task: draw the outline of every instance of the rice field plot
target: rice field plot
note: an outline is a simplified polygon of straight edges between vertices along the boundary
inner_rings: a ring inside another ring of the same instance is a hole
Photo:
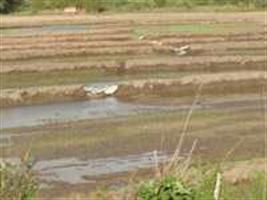
[[[0,143],[1,147],[1,157],[15,160],[30,149],[36,160],[37,168],[45,173],[41,183],[49,183],[51,187],[42,190],[41,196],[54,198],[63,194],[68,195],[76,191],[87,193],[88,187],[93,188],[89,192],[97,190],[103,185],[111,187],[122,179],[129,179],[130,170],[149,175],[151,171],[151,152],[157,150],[163,157],[174,152],[182,132],[188,111],[195,105],[187,131],[182,152],[186,154],[196,138],[198,143],[193,156],[194,161],[218,163],[235,147],[228,161],[260,159],[264,156],[264,100],[266,84],[266,24],[262,11],[248,13],[149,13],[93,15],[57,16],[4,16],[0,26],[1,32],[0,58],[1,64],[0,72],[1,88],[0,103],[1,121],[5,123],[1,129]],[[116,91],[112,93],[96,95],[83,89],[93,86],[102,87],[110,84],[116,87]],[[71,183],[62,181],[68,179],[66,172],[72,172],[76,180],[80,180],[70,188]],[[122,171],[113,171],[107,167],[110,163]],[[103,171],[97,171],[98,175],[92,176],[96,169],[93,162]],[[146,169],[138,169],[138,166],[150,166]],[[200,99],[195,102],[197,93]],[[9,140],[5,146],[1,144]]]

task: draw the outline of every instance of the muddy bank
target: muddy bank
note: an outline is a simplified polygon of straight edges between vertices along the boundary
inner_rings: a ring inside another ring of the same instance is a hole
[[[204,84],[204,94],[216,95],[217,94],[231,94],[258,93],[263,85],[266,78],[263,71],[242,71],[244,72],[229,73],[207,74],[187,76],[179,79],[160,79],[111,83],[115,87],[111,94],[100,88],[105,87],[105,83],[96,87],[101,89],[94,90],[96,89],[94,87],[91,91],[90,86],[82,85],[53,86],[18,89],[5,89],[1,91],[0,100],[1,107],[7,107],[21,105],[27,105],[60,101],[68,101],[89,99],[96,98],[100,98],[108,96],[114,96],[120,99],[128,99],[150,95],[159,96],[177,97],[194,96],[195,93],[200,84]]]
[[[12,89],[2,90],[1,93],[0,101],[1,107],[5,107],[19,105],[25,105],[39,103],[44,103],[56,101],[65,101],[76,100],[84,98],[87,94],[82,90],[83,86],[81,85],[70,85],[66,86],[58,86],[29,88],[19,89]]]

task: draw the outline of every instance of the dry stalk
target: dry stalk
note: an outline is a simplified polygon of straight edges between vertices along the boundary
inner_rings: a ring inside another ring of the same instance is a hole
[[[193,144],[189,153],[186,159],[183,163],[183,165],[181,165],[181,168],[177,170],[179,174],[180,177],[186,178],[186,175],[188,174],[185,173],[188,169],[191,163],[193,153],[196,147],[197,143],[198,140],[196,140],[198,139],[194,140]]]
[[[164,171],[165,173],[171,170],[171,168],[172,168],[176,169],[177,167],[179,158],[184,141],[185,136],[187,132],[190,122],[193,112],[199,100],[203,86],[204,85],[202,81],[199,86],[194,100],[186,117],[186,118],[182,131],[177,147],[175,152],[171,159],[170,163],[169,163]]]
[[[221,173],[217,173],[216,183],[214,191],[214,200],[219,200],[220,194],[221,185],[222,181],[222,177]]]
[[[155,163],[155,167],[156,177],[161,177],[161,173],[159,165],[158,156],[156,149],[153,153],[153,155]]]

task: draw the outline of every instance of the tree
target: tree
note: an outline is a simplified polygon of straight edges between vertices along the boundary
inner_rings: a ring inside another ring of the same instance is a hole
[[[23,0],[0,0],[0,13],[9,13],[13,11],[20,5],[23,3]]]

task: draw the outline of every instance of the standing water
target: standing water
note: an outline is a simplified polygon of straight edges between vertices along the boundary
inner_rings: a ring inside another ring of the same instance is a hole
[[[87,101],[65,102],[42,105],[36,105],[7,108],[1,109],[1,129],[22,127],[42,125],[52,123],[67,122],[80,120],[87,119],[96,119],[112,117],[119,116],[123,116],[136,113],[145,112],[165,110],[170,110],[172,107],[164,106],[154,106],[133,104],[120,102],[116,98],[111,97],[107,98]]]

